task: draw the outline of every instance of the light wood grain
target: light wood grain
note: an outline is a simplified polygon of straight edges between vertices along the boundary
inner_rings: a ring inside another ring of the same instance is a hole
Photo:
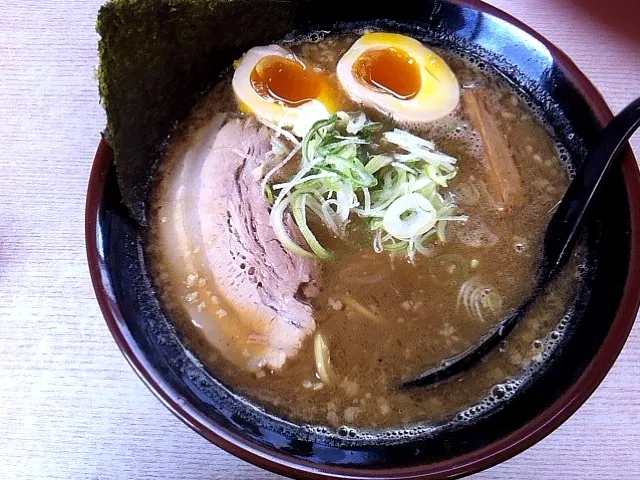
[[[139,381],[118,351],[100,315],[91,287],[85,262],[83,230],[84,193],[92,159],[105,119],[98,103],[94,74],[97,36],[93,28],[100,0],[17,1],[0,0],[0,479],[274,479],[278,477],[240,461],[206,442],[171,415]],[[588,403],[554,434],[516,458],[474,477],[478,479],[640,479],[640,333],[637,325],[612,372]],[[640,40],[634,30],[625,31],[611,25],[610,12],[621,10],[620,25],[640,16],[640,1],[609,0],[604,13],[593,13],[595,2],[576,0],[494,0],[490,2],[523,19],[564,49],[597,85],[616,112],[640,92]],[[640,151],[640,139],[633,142],[636,151]]]

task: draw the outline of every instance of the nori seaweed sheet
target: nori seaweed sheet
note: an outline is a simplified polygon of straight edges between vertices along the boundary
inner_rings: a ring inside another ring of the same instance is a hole
[[[146,206],[154,170],[165,149],[167,139],[175,125],[186,117],[195,104],[217,79],[220,73],[252,46],[269,43],[284,36],[294,28],[299,2],[284,0],[112,0],[100,9],[96,30],[100,33],[98,81],[100,94],[107,116],[107,137],[113,149],[119,185],[123,200],[135,220],[144,227],[147,223]]]

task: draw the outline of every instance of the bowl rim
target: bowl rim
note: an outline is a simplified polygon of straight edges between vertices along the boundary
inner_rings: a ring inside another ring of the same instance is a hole
[[[456,457],[428,464],[409,467],[366,469],[337,466],[322,466],[306,460],[296,459],[261,446],[216,424],[181,399],[177,393],[147,361],[129,331],[114,295],[99,240],[100,213],[103,205],[107,174],[112,167],[113,152],[103,137],[96,152],[89,179],[85,215],[85,234],[88,265],[93,286],[99,305],[108,327],[122,353],[138,376],[163,404],[188,426],[210,442],[239,458],[276,473],[306,479],[331,478],[357,479],[378,478],[406,479],[425,478],[456,478],[489,468],[516,455],[544,438],[564,422],[588,399],[605,377],[620,353],[632,328],[640,302],[640,172],[633,153],[629,148],[622,163],[624,181],[630,207],[631,249],[627,279],[616,316],[600,348],[583,373],[574,384],[540,414],[514,432],[481,448]],[[555,62],[561,66],[571,84],[578,90],[603,126],[610,121],[613,115],[601,94],[565,53],[533,29],[504,11],[478,0],[448,0],[452,3],[477,10],[505,21],[540,41],[551,53]]]

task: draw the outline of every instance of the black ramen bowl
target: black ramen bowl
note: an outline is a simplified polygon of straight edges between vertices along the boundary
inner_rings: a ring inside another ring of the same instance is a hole
[[[144,250],[145,233],[130,217],[120,198],[110,146],[103,140],[98,148],[90,178],[86,211],[86,240],[93,285],[107,323],[122,352],[147,386],[184,422],[208,440],[243,459],[280,474],[304,478],[453,478],[487,468],[516,454],[545,437],[567,419],[591,395],[615,361],[633,325],[640,298],[640,172],[629,149],[621,167],[612,172],[588,220],[585,235],[594,266],[578,303],[579,311],[564,342],[541,372],[514,396],[472,422],[458,423],[456,427],[435,429],[432,434],[383,442],[349,438],[338,439],[277,418],[243,401],[210,375],[186,348],[160,304],[148,271]],[[299,33],[318,29],[340,31],[366,26],[407,33],[432,45],[452,49],[499,73],[524,93],[542,111],[545,120],[566,149],[574,165],[578,165],[612,114],[599,93],[567,56],[527,26],[500,11],[477,0],[372,2],[362,9],[333,5],[331,0],[283,2],[283,6],[296,9]],[[252,46],[239,43],[237,51],[229,51],[230,61]],[[264,38],[262,44],[273,43],[277,38]]]

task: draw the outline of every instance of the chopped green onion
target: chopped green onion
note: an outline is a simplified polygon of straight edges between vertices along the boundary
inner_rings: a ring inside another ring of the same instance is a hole
[[[332,253],[323,248],[309,228],[307,223],[306,214],[306,200],[309,194],[302,194],[298,195],[294,195],[291,201],[292,210],[295,221],[299,229],[305,240],[313,252],[321,259],[328,259],[332,258]]]
[[[269,204],[273,205],[274,201],[273,188],[268,184],[266,185],[265,186],[265,194],[269,203]]]
[[[299,152],[301,148],[301,144],[297,143],[295,147],[286,155],[282,161],[281,161],[268,172],[264,177],[262,181],[262,185],[265,190],[267,185],[269,181],[275,173],[283,167]]]
[[[449,197],[445,200],[438,189],[448,187],[448,181],[456,175],[456,159],[438,151],[434,143],[399,129],[379,133],[383,126],[369,121],[363,113],[350,114],[339,112],[326,119],[314,123],[299,145],[291,151],[300,150],[302,158],[299,171],[287,182],[271,185],[272,190],[279,191],[272,211],[272,222],[279,238],[284,238],[283,245],[296,253],[326,259],[332,255],[322,246],[307,224],[306,210],[312,211],[336,236],[344,236],[352,214],[364,219],[373,235],[373,251],[405,252],[412,263],[416,254],[427,255],[432,253],[425,245],[435,237],[445,241],[445,227],[447,221],[465,221],[467,217],[456,214],[457,207]],[[291,208],[294,219],[311,252],[295,244],[286,234],[283,217],[287,206]],[[400,150],[382,153],[378,150],[381,139],[389,145]],[[267,196],[274,194],[265,189]]]
[[[395,200],[388,208],[383,218],[383,225],[386,231],[398,239],[409,240],[430,230],[436,223],[437,219],[436,214],[436,210],[431,203],[423,196],[417,193],[410,193]]]
[[[347,160],[336,156],[330,156],[326,158],[326,163],[332,165],[336,168],[335,172],[350,180],[356,185],[363,187],[374,187],[377,183],[377,179],[365,169],[364,165],[356,158],[351,160]]]
[[[359,133],[364,126],[367,121],[367,117],[363,112],[359,112],[359,113],[349,118],[346,128],[347,133],[351,134],[355,134]]]
[[[455,172],[446,174],[442,174],[439,168],[432,164],[426,167],[427,176],[437,184],[443,187],[447,188],[447,180],[455,176]]]
[[[297,181],[293,186],[294,187],[302,185],[316,180],[335,177],[335,174],[329,173],[322,173],[318,174],[312,175],[304,177]],[[272,185],[273,190],[281,190],[290,185],[293,182],[285,182],[287,183],[276,184]]]
[[[366,171],[371,174],[374,174],[382,168],[392,163],[393,158],[387,155],[375,155],[370,158],[365,167]]]
[[[284,222],[285,209],[289,206],[290,201],[287,197],[282,201],[273,207],[270,216],[270,222],[277,238],[283,246],[293,253],[300,256],[313,258],[314,254],[304,249],[292,240],[286,230]]]
[[[310,143],[312,147],[315,146],[311,139],[316,140],[315,144],[319,142],[313,137],[323,128],[335,124],[338,119],[337,115],[333,115],[325,120],[321,120],[316,122],[309,131],[304,138],[302,144],[302,149],[303,163],[307,163],[313,156],[314,151],[310,149]]]
[[[384,133],[383,138],[391,143],[393,143],[409,151],[414,148],[424,148],[432,150],[435,150],[435,146],[434,142],[423,139],[410,133],[396,128],[392,131]]]
[[[413,174],[417,174],[418,172],[414,169],[408,166],[398,162],[392,162],[391,165],[395,167],[406,171]]]
[[[490,286],[480,282],[480,278],[476,276],[469,279],[462,284],[458,292],[457,305],[458,310],[462,304],[470,317],[474,317],[483,322],[485,321],[484,314],[489,313],[496,315],[500,313],[503,307],[503,297],[499,294]]]

